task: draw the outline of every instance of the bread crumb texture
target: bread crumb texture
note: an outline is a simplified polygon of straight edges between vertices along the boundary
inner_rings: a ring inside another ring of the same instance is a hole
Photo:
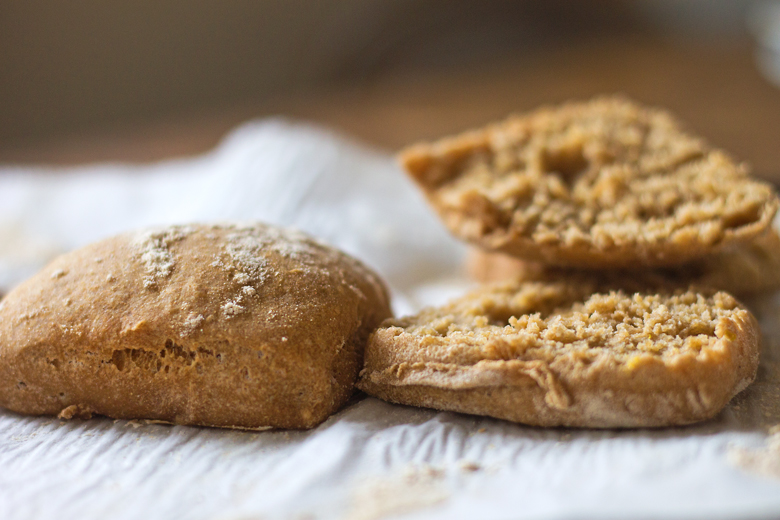
[[[598,280],[574,276],[554,282],[509,283],[487,286],[442,307],[427,309],[415,316],[388,321],[371,337],[359,386],[368,393],[396,402],[491,416],[539,426],[629,427],[684,424],[707,419],[718,413],[730,399],[754,379],[758,363],[759,341],[758,325],[752,315],[727,293],[702,294],[691,290],[668,291],[658,286],[637,290],[645,281]]]
[[[324,420],[350,397],[369,333],[390,314],[387,292],[379,277],[356,260],[302,233],[257,223],[175,226],[121,235],[59,257],[43,271],[8,294],[0,306],[0,405],[20,413],[58,415],[66,420],[98,414],[123,419],[143,419],[175,423],[251,429],[271,427],[309,428]]]
[[[399,155],[402,165],[420,185],[453,234],[486,248],[545,263],[578,267],[626,267],[676,265],[703,256],[724,245],[758,235],[768,228],[779,203],[771,186],[751,178],[743,165],[738,165],[723,152],[708,145],[704,140],[686,132],[668,112],[640,105],[620,97],[610,97],[539,110],[451,138],[409,147]]]

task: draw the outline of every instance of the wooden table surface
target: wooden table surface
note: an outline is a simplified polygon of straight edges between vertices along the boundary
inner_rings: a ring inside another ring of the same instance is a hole
[[[605,41],[449,71],[379,71],[347,84],[245,102],[220,109],[169,117],[155,122],[136,123],[67,137],[28,143],[0,143],[0,163],[68,165],[99,161],[121,161],[144,162],[199,153],[211,149],[230,128],[252,118],[279,115],[311,121],[336,129],[372,145],[393,150],[411,142],[452,133],[543,104],[619,91],[642,101],[671,108],[695,131],[740,159],[750,162],[758,175],[780,184],[780,90],[762,77],[756,67],[750,44],[710,44],[639,39],[631,41]]]

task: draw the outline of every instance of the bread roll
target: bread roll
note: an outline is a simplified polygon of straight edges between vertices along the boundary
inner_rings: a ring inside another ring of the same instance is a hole
[[[36,276],[12,290],[0,304],[0,405],[18,413],[58,415],[65,418],[95,414],[124,419],[149,419],[173,423],[249,429],[314,427],[340,408],[352,394],[367,336],[390,312],[387,292],[379,277],[356,260],[301,233],[261,224],[176,226],[119,235],[59,257]]]

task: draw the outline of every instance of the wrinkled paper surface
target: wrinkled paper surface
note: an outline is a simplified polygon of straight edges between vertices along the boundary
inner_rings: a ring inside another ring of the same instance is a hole
[[[773,297],[750,302],[762,321],[766,338],[759,379],[716,419],[693,427],[635,431],[539,429],[486,418],[392,405],[358,394],[345,408],[315,430],[248,432],[154,424],[98,418],[89,421],[26,417],[0,410],[0,519],[213,519],[217,520],[306,519],[374,520],[380,518],[481,519],[780,518],[780,476],[750,470],[734,453],[760,453],[762,458],[780,455],[765,449],[767,430],[780,422],[780,303]],[[466,247],[451,238],[388,154],[372,151],[320,129],[275,120],[247,124],[233,132],[215,151],[200,157],[139,166],[101,164],[57,171],[44,168],[0,167],[0,293],[31,275],[57,254],[122,231],[145,226],[198,221],[259,220],[300,228],[364,260],[389,280],[397,315],[412,312],[424,305],[441,303],[471,287],[461,270]]]

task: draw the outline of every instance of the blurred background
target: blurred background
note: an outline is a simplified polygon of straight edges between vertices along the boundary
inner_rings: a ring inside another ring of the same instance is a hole
[[[71,0],[6,0],[0,3],[0,163],[73,164],[98,161],[148,161],[203,152],[214,146],[229,129],[251,118],[280,115],[317,122],[389,151],[413,141],[454,132],[542,104],[621,91],[644,102],[663,105],[677,112],[695,130],[753,165],[760,176],[780,182],[780,13],[776,3],[741,0],[598,0],[582,2],[559,0],[490,1],[462,0],[236,0],[228,3],[214,0]]]

